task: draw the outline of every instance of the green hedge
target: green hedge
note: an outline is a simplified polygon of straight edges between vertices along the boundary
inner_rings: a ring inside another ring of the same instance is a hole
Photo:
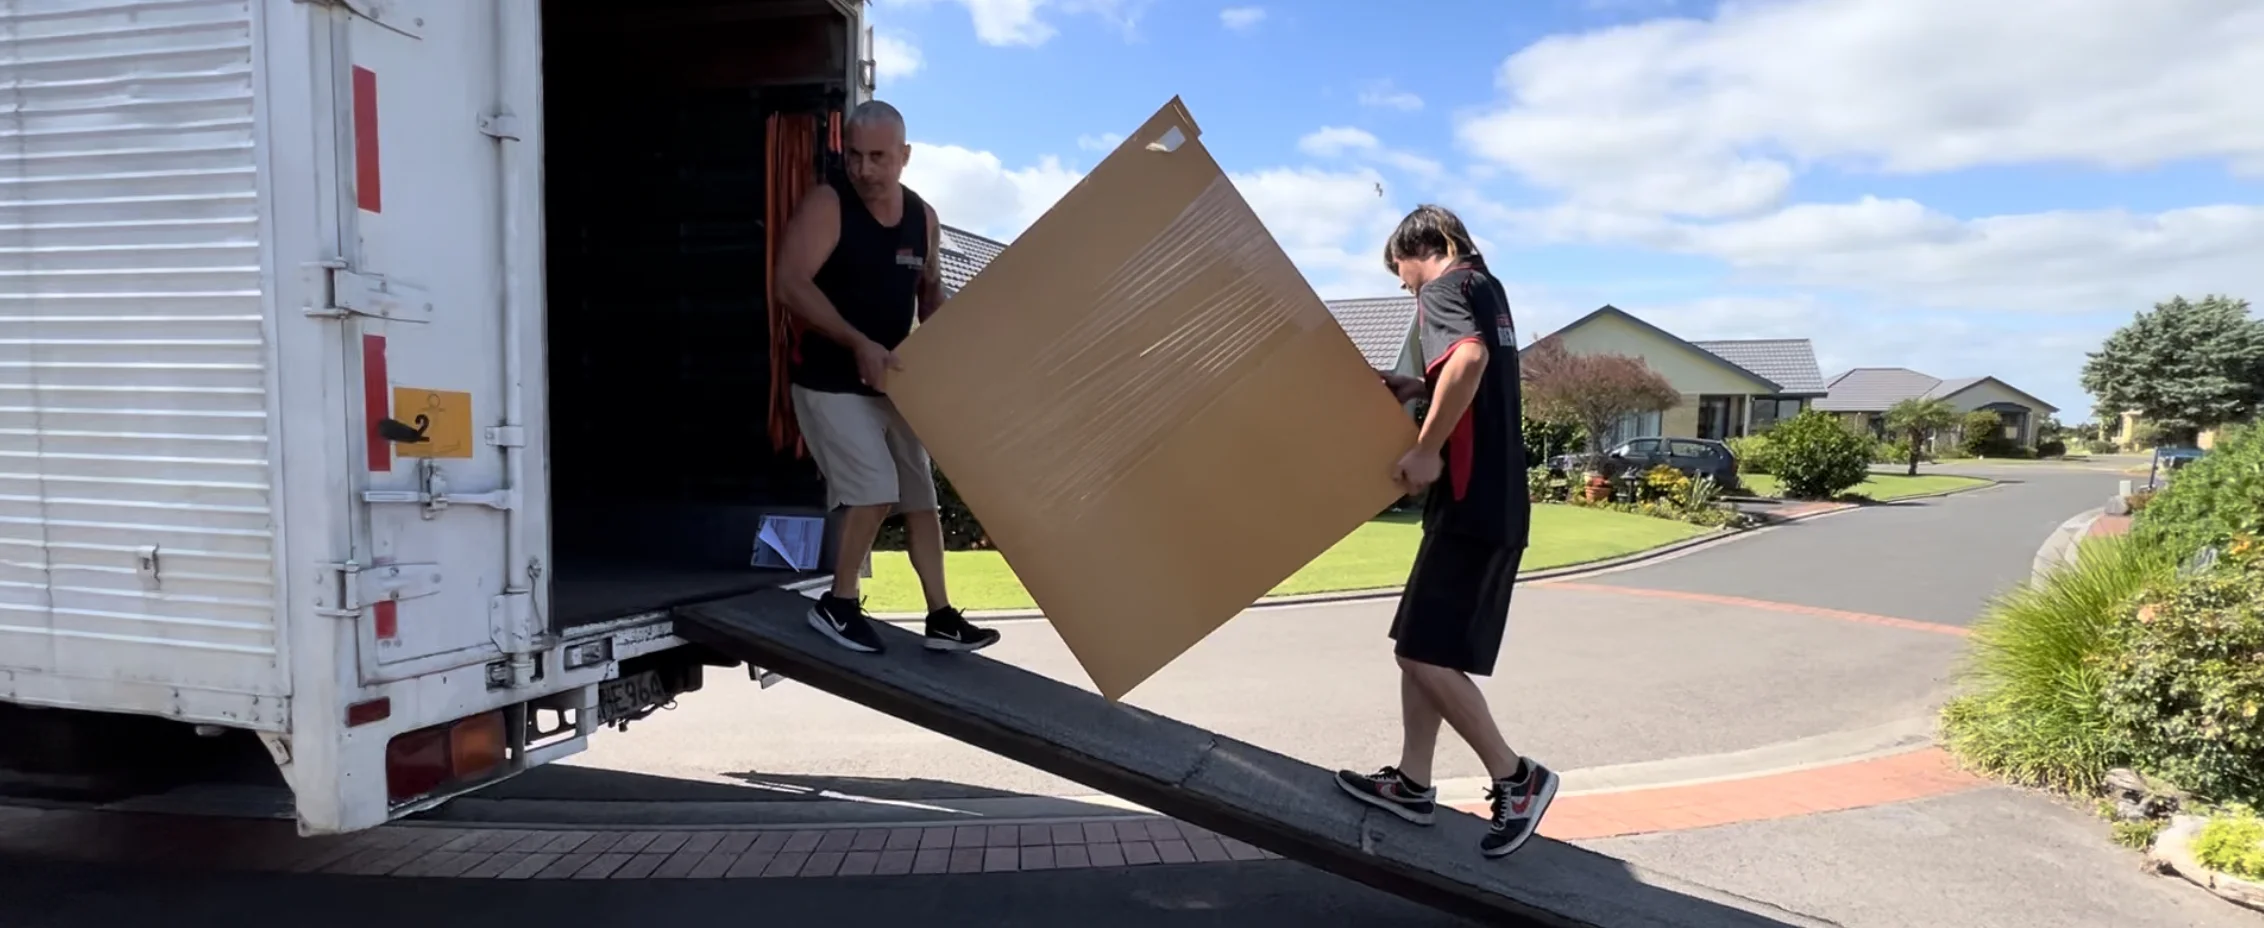
[[[1811,410],[1778,424],[1767,436],[1776,454],[1773,465],[1787,497],[1807,499],[1833,499],[1867,479],[1873,452],[1873,438],[1851,432],[1831,413]]]
[[[991,541],[979,522],[941,471],[937,468],[934,473],[946,550],[984,550],[992,547]],[[905,550],[906,535],[902,516],[891,516],[884,524],[875,544],[876,550],[898,551]]]
[[[2178,470],[2137,519],[2133,532],[2148,543],[2159,545],[2183,559],[2210,545],[2221,545],[2240,533],[2264,534],[2264,429],[2249,425],[2225,430],[2214,448]]]
[[[2201,796],[2234,801],[2264,798],[2264,546],[2245,536],[2232,544],[2214,566],[2153,590],[2109,633],[2104,712],[2130,762]]]

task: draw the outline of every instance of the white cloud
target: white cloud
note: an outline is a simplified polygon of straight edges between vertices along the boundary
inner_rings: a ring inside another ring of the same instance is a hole
[[[957,146],[914,142],[912,157],[904,170],[904,183],[934,205],[942,222],[1002,240],[1010,240],[1039,217],[1083,176],[1050,156],[1029,167],[1009,170],[995,154]]]
[[[1365,152],[1379,149],[1382,143],[1374,134],[1352,127],[1333,127],[1324,127],[1301,138],[1298,143],[1299,151],[1319,157],[1338,157],[1353,151]]]
[[[1267,18],[1267,12],[1263,7],[1246,6],[1226,8],[1220,12],[1221,23],[1230,30],[1245,32],[1253,30]]]
[[[1369,107],[1393,109],[1409,112],[1420,110],[1424,107],[1424,100],[1417,94],[1396,89],[1389,80],[1371,85],[1360,93],[1358,99],[1361,105]]]
[[[1384,178],[1369,167],[1332,171],[1315,167],[1283,167],[1229,175],[1260,220],[1324,298],[1386,295],[1396,292],[1396,280],[1383,269],[1377,254],[1383,240],[1403,212],[1377,190]],[[1026,167],[1010,168],[994,154],[957,146],[916,143],[904,182],[934,204],[942,222],[1010,242],[1083,177],[1052,156]]]
[[[1124,136],[1117,133],[1102,133],[1097,135],[1088,134],[1079,136],[1077,143],[1078,147],[1084,150],[1105,152],[1112,151],[1123,142]]]
[[[953,0],[967,9],[979,42],[994,46],[1037,46],[1045,44],[1058,34],[1058,28],[1041,15],[1048,7],[1067,13],[1092,15],[1117,28],[1130,37],[1150,0]],[[938,2],[934,0],[894,0],[901,4],[915,6]]]
[[[879,80],[890,80],[901,77],[908,77],[922,69],[924,62],[922,51],[907,38],[885,33],[875,33],[872,51]]]
[[[1353,158],[1394,167],[1421,180],[1432,180],[1442,176],[1444,168],[1437,161],[1410,152],[1387,147],[1372,133],[1353,127],[1329,126],[1308,134],[1299,140],[1298,149],[1307,155],[1324,159]]]
[[[1507,101],[1461,121],[1458,134],[1471,149],[1581,203],[1609,209],[1706,217],[1745,215],[1778,206],[1796,169],[1818,163],[1899,173],[1936,172],[1981,166],[2057,162],[2124,170],[2181,159],[2224,159],[2239,168],[2264,172],[2264,119],[2257,119],[2252,88],[2264,85],[2264,6],[2245,0],[2165,0],[2136,15],[2128,0],[2057,0],[2051,3],[1970,4],[1957,0],[1780,0],[1724,4],[1713,20],[1667,19],[1539,41],[1508,58],[1498,76]]]

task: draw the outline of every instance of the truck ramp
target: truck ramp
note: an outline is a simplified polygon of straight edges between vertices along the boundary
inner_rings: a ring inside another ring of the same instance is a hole
[[[1087,690],[977,655],[928,653],[916,634],[883,624],[884,654],[852,653],[825,640],[806,625],[809,600],[790,591],[772,590],[676,609],[676,633],[758,667],[1164,814],[1426,905],[1491,924],[1637,928],[1743,928],[1826,924],[1654,873],[1597,853],[1538,837],[1510,858],[1489,862],[1476,851],[1486,823],[1478,817],[1442,808],[1434,826],[1419,827],[1342,795],[1328,770],[1102,697]]]

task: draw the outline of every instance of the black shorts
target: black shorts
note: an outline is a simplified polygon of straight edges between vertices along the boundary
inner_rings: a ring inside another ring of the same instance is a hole
[[[1395,654],[1410,660],[1482,676],[1491,674],[1502,643],[1513,588],[1525,549],[1499,545],[1454,533],[1425,533],[1389,635],[1396,643]]]

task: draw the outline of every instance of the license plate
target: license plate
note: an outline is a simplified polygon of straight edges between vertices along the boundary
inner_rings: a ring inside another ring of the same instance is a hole
[[[599,683],[598,710],[600,725],[632,716],[646,706],[666,703],[673,695],[663,683],[658,672],[649,670]]]

